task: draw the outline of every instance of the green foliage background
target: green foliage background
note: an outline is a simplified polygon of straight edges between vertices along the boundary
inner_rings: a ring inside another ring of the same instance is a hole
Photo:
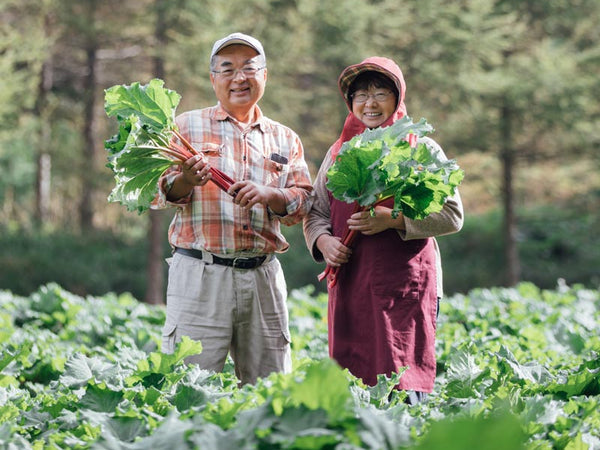
[[[230,363],[218,375],[184,363],[185,357],[201,350],[202,344],[184,338],[173,355],[159,353],[164,308],[141,303],[129,295],[77,296],[51,283],[24,298],[0,290],[0,445],[10,448],[192,449],[215,450],[270,448],[275,449],[456,449],[475,448],[486,450],[595,449],[600,443],[600,340],[597,331],[600,321],[600,292],[562,283],[552,290],[542,290],[528,282],[509,289],[477,289],[445,299],[440,304],[436,351],[438,368],[434,392],[416,407],[404,404],[405,393],[392,390],[405,368],[388,377],[380,376],[376,385],[370,388],[327,358],[326,295],[314,295],[310,289],[294,290],[289,297],[293,368],[290,374],[276,374],[239,388]]]
[[[213,41],[234,30],[257,35],[266,47],[269,79],[261,107],[267,115],[293,128],[301,136],[313,176],[330,144],[337,138],[347,112],[335,82],[342,68],[373,55],[388,56],[401,65],[407,84],[406,102],[409,115],[416,120],[424,116],[436,129],[432,136],[450,157],[456,159],[466,175],[460,189],[466,216],[465,229],[455,236],[441,237],[447,292],[464,292],[473,287],[503,284],[503,206],[507,160],[514,176],[510,202],[522,217],[516,217],[519,252],[523,258],[521,278],[551,287],[558,277],[597,286],[599,273],[596,229],[600,208],[600,77],[600,33],[596,19],[600,14],[600,4],[595,0],[477,0],[455,1],[339,0],[260,0],[223,2],[219,0],[6,0],[0,3],[0,78],[4,84],[0,96],[0,287],[28,294],[43,282],[57,280],[75,292],[103,294],[106,290],[131,291],[139,295],[145,281],[148,220],[106,200],[115,183],[106,165],[103,142],[115,132],[116,124],[105,115],[102,102],[104,89],[114,85],[150,81],[160,69],[167,86],[182,94],[181,111],[214,104],[214,94],[208,80],[208,55]],[[309,285],[323,268],[310,262],[297,226],[285,232],[293,243],[289,253],[282,255],[290,287]],[[43,156],[49,192],[44,215],[40,213],[37,203]]]
[[[5,286],[17,295],[28,295],[37,290],[40,285],[54,281],[72,292],[80,294],[102,295],[108,292],[129,292],[137,298],[143,298],[146,284],[146,258],[148,242],[144,237],[124,238],[109,232],[98,231],[84,234],[71,231],[35,232],[12,231],[5,228],[0,234],[0,286]],[[599,285],[600,250],[596,235],[600,222],[597,214],[583,214],[578,210],[542,208],[522,211],[521,216],[523,278],[545,289],[552,289],[560,278],[570,284],[579,283],[592,287]],[[502,241],[498,238],[502,221],[500,215],[496,212],[477,216],[467,216],[463,230],[457,234],[439,238],[444,270],[444,288],[447,295],[469,291],[477,287],[498,286],[503,284]],[[289,291],[311,285],[319,292],[325,291],[325,282],[317,282],[317,275],[326,267],[313,261],[306,248],[300,225],[283,229],[291,245],[289,251],[278,256],[284,269]],[[165,259],[171,254],[165,238],[163,252]]]

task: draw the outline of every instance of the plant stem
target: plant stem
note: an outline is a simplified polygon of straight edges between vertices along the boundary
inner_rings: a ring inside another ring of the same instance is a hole
[[[211,181],[212,181],[220,188],[224,191],[227,192],[231,186],[235,181],[230,177],[218,169],[211,167],[210,172],[212,175]],[[172,130],[173,133],[182,143],[193,155],[202,155],[196,151],[190,143],[176,130]]]

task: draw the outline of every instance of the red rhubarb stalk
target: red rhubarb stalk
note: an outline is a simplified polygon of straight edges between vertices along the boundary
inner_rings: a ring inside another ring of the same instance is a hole
[[[211,180],[220,188],[227,193],[231,186],[235,181],[230,177],[226,174],[218,169],[210,167],[210,172],[212,176]],[[185,148],[194,155],[202,155],[196,151],[190,143],[177,131],[173,129],[173,132],[177,138],[181,141]]]
[[[331,288],[335,286],[337,282],[337,275],[340,267],[334,267],[327,265],[325,269],[322,273],[317,276],[318,280],[321,281],[326,278],[327,280],[327,287]],[[346,228],[343,236],[341,241],[343,245],[350,248],[357,235],[357,231]],[[362,207],[357,203],[352,213],[353,214],[357,212],[365,210],[369,208],[368,206]]]

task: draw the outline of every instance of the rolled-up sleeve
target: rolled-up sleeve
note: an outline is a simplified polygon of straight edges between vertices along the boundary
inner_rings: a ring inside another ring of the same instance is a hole
[[[180,171],[178,167],[173,167],[165,172],[158,181],[158,191],[156,196],[151,205],[151,209],[159,210],[177,206],[182,206],[190,202],[192,197],[192,192],[186,196],[181,198],[174,202],[167,199],[167,195]]]
[[[286,215],[278,217],[281,223],[289,226],[300,222],[311,210],[313,199],[312,195],[313,191],[313,187],[309,171],[303,155],[304,151],[299,138],[297,138],[291,154],[294,158],[290,162],[290,169],[286,180],[285,187],[281,189],[286,201]]]
[[[329,151],[326,155],[317,175],[315,181],[314,186],[312,207],[310,211],[303,221],[303,230],[306,244],[311,255],[316,262],[323,262],[323,256],[316,246],[316,241],[318,237],[324,234],[332,234],[331,218],[330,211],[330,203],[328,191],[326,187],[326,174],[330,165],[331,155]]]

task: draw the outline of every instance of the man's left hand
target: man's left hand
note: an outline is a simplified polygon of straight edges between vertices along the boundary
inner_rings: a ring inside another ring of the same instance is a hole
[[[228,191],[229,194],[233,196],[233,203],[239,205],[243,208],[249,209],[256,205],[260,204],[265,206],[269,206],[276,211],[281,202],[285,202],[283,195],[279,190],[268,186],[263,186],[252,181],[245,180],[247,181],[238,181],[231,185]]]

